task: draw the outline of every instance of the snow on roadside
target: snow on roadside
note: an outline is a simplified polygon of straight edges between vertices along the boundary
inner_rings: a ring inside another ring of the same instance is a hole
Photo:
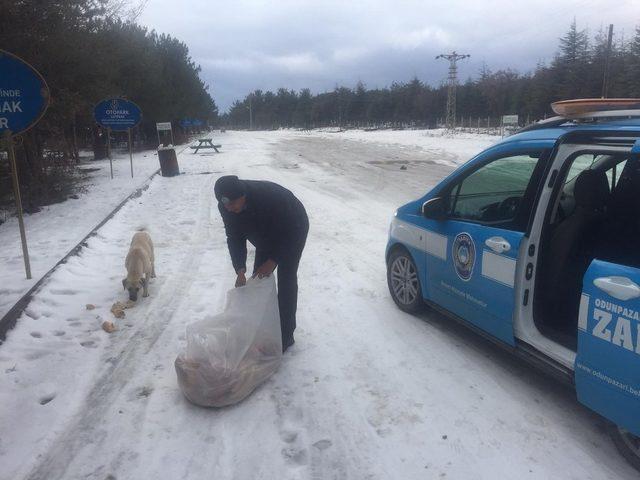
[[[17,217],[12,217],[0,226],[0,245],[4,245],[0,252],[0,318],[5,315],[17,300],[23,295],[51,268],[123,200],[145,182],[149,176],[159,168],[157,156],[153,149],[133,154],[134,176],[131,178],[129,156],[124,153],[115,153],[113,162],[114,178],[110,179],[110,167],[108,159],[83,163],[81,168],[88,171],[86,180],[81,184],[86,189],[78,194],[79,199],[70,199],[64,202],[44,207],[40,212],[25,216],[25,227],[31,265],[32,280],[26,280]]]
[[[159,166],[155,150],[134,153],[134,179],[130,175],[129,159],[127,153],[115,153],[113,162],[114,180],[110,179],[109,160],[93,161],[83,164],[82,169],[99,169],[89,173],[83,185],[87,188],[77,199],[44,207],[41,212],[24,216],[33,280],[26,280],[17,220],[14,216],[0,226],[0,244],[6,246],[0,253],[0,319],[23,294],[67,253],[118,204],[143,183]],[[441,130],[381,130],[368,132],[363,130],[349,130],[337,133],[321,130],[302,132],[291,130],[282,130],[270,133],[271,137],[279,140],[312,137],[333,139],[338,138],[370,143],[380,148],[398,150],[410,155],[415,150],[430,154],[436,161],[448,166],[454,166],[467,160],[497,139],[494,135],[457,134],[454,138],[442,137],[446,133]],[[443,139],[447,145],[443,149]]]
[[[144,351],[151,348],[171,317],[193,279],[191,274],[199,257],[193,249],[203,249],[207,244],[201,236],[208,231],[212,175],[198,175],[197,169],[193,173],[174,178],[155,177],[147,191],[140,197],[129,202],[89,240],[81,252],[59,267],[36,295],[0,349],[1,382],[0,403],[9,415],[0,415],[0,454],[10,448],[11,454],[1,460],[0,478],[24,478],[33,467],[32,461],[37,455],[57,446],[76,454],[98,441],[101,432],[94,420],[107,413],[118,416],[124,414],[113,410],[119,395],[135,400],[149,395],[152,387],[142,384],[132,391],[121,391],[137,368],[151,375],[157,366],[146,364]],[[124,275],[124,260],[132,234],[139,228],[147,228],[155,241],[158,279],[152,283],[151,289],[156,308],[149,310],[150,300],[144,299],[121,320],[115,320],[110,312],[111,303],[128,298],[120,282]],[[113,320],[118,330],[109,336],[101,328],[102,320]],[[56,468],[48,465],[46,474],[33,473],[38,478],[55,478]],[[135,416],[123,415],[129,423],[138,421]],[[70,436],[63,434],[70,426],[75,428]],[[11,432],[11,444],[8,444],[7,432]],[[87,310],[88,303],[97,308]]]
[[[181,478],[384,479],[452,478],[459,479],[530,478],[630,479],[638,476],[615,451],[596,415],[579,405],[573,394],[478,337],[431,312],[419,318],[399,312],[387,293],[383,255],[389,218],[401,197],[439,179],[445,169],[416,168],[416,172],[359,167],[373,153],[370,146],[343,141],[346,154],[332,144],[330,155],[312,137],[306,150],[291,132],[230,132],[222,140],[222,154],[180,155],[181,177],[155,178],[143,196],[129,203],[91,239],[80,255],[60,267],[36,297],[0,351],[0,478],[177,479]],[[202,409],[187,403],[177,385],[173,361],[184,344],[184,325],[217,314],[233,279],[221,221],[210,189],[218,175],[230,174],[276,181],[293,190],[306,205],[312,224],[300,271],[300,301],[296,342],[273,377],[239,405],[223,409]],[[98,329],[112,302],[127,298],[119,283],[130,236],[140,226],[148,227],[156,245],[158,278],[151,283],[151,296],[138,302],[111,336]],[[418,181],[408,182],[407,175],[425,176]],[[85,310],[85,303],[95,303],[96,310]],[[387,161],[386,152],[372,160]]]
[[[442,165],[457,166],[468,160],[491,144],[499,141],[501,137],[482,133],[458,132],[452,135],[448,133],[443,129],[419,130],[397,130],[385,129],[369,131],[357,129],[351,129],[338,132],[333,132],[325,130],[310,131],[308,135],[315,135],[328,138],[339,138],[375,144],[385,148],[393,148],[401,150],[418,150],[440,158]]]

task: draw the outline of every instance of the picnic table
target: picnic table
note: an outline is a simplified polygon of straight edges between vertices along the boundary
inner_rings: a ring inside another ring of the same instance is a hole
[[[214,145],[211,138],[202,138],[197,140],[199,142],[197,146],[193,145],[189,147],[194,150],[194,154],[195,154],[201,149],[208,149],[213,148],[217,154],[218,152],[219,154],[219,148],[221,148],[221,145]]]

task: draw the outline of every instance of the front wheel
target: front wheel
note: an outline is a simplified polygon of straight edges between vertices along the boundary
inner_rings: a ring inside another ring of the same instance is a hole
[[[640,471],[640,437],[639,437],[624,429],[618,426],[613,426],[611,430],[611,436],[615,445],[628,462]]]
[[[416,313],[424,308],[424,303],[422,298],[421,287],[417,269],[411,256],[405,249],[397,249],[391,253],[387,263],[387,278],[389,290],[394,301],[400,309],[408,313]]]

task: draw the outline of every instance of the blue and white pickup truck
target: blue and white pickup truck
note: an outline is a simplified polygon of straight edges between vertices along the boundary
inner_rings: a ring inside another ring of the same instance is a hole
[[[399,208],[391,223],[386,256],[389,291],[400,309],[413,313],[428,305],[468,325],[522,357],[574,384],[578,401],[611,421],[613,438],[623,455],[640,470],[640,111],[596,111],[572,119],[557,117],[537,124],[507,138],[471,159],[422,197]]]

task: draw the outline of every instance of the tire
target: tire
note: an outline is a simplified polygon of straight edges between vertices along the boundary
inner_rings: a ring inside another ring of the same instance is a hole
[[[387,281],[389,290],[392,297],[397,306],[405,312],[414,314],[419,312],[424,309],[425,305],[422,296],[421,286],[417,268],[412,257],[406,249],[402,248],[397,248],[391,253],[387,262]]]
[[[618,426],[612,425],[610,432],[610,434],[614,443],[621,454],[633,467],[640,471],[640,437],[637,436]]]

